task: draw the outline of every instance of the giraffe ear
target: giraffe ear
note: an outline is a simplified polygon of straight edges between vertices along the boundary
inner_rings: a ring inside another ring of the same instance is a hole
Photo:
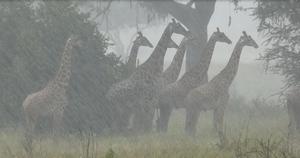
[[[140,32],[137,32],[140,37],[144,37],[143,36],[142,32],[138,31]]]
[[[217,27],[217,32],[220,32],[219,27]]]
[[[175,18],[172,18],[172,22],[175,23],[176,23],[176,22]]]
[[[243,35],[247,37],[247,33],[245,31],[241,32],[243,33]]]

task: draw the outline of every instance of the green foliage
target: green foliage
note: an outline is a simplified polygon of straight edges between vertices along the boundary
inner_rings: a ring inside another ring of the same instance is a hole
[[[0,113],[0,125],[19,122],[23,120],[21,104],[27,95],[43,88],[47,82],[53,78],[59,66],[62,52],[67,38],[72,34],[77,34],[82,38],[83,46],[80,51],[74,53],[72,69],[72,73],[71,85],[69,91],[69,96],[71,103],[67,108],[65,121],[69,127],[76,129],[80,128],[91,127],[102,129],[104,124],[103,118],[109,113],[102,111],[106,108],[106,103],[103,96],[110,85],[118,79],[121,73],[118,58],[112,55],[108,56],[105,55],[108,46],[107,40],[97,29],[97,25],[93,22],[89,20],[90,15],[80,11],[74,2],[70,1],[26,1],[10,2],[6,1],[0,3],[0,69],[1,82],[0,83],[1,92]],[[84,127],[78,126],[83,124]]]
[[[271,47],[267,49],[265,54],[260,58],[267,62],[270,67],[270,70],[285,76],[289,85],[293,84],[297,84],[300,80],[300,15],[300,4],[299,0],[287,1],[257,0],[257,6],[252,14],[258,19],[260,23],[258,29],[266,38],[266,43],[271,45]]]
[[[290,144],[287,144],[283,139],[279,139],[271,136],[267,138],[257,138],[253,139],[253,138],[244,137],[240,136],[236,141],[235,139],[233,145],[234,154],[236,158],[296,158],[296,153],[290,149]]]
[[[148,12],[148,17],[149,19],[147,20],[153,19],[151,18],[156,19],[161,19],[165,20],[167,18],[168,14],[166,11],[156,7],[155,4],[156,3],[161,3],[159,2],[152,1],[142,0],[138,0],[138,3],[139,1],[141,7],[146,8],[149,13]]]
[[[106,158],[115,158],[115,151],[114,153],[113,149],[110,149],[106,152],[105,157]]]

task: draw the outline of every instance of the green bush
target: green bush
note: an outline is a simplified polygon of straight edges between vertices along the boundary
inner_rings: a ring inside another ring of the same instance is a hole
[[[9,2],[0,2],[0,75],[1,79],[0,86],[1,90],[0,107],[0,126],[4,126],[19,123],[23,120],[21,104],[27,95],[43,88],[49,80],[53,78],[59,66],[62,52],[67,38],[72,34],[79,34],[83,41],[83,48],[79,51],[73,54],[73,59],[71,83],[68,92],[70,103],[66,110],[65,122],[69,129],[88,128],[92,127],[96,130],[102,130],[107,124],[106,119],[109,115],[104,96],[109,86],[122,76],[119,64],[119,59],[113,55],[105,55],[108,46],[107,40],[97,29],[97,24],[89,20],[89,14],[80,12],[80,11],[73,1],[27,1]]]

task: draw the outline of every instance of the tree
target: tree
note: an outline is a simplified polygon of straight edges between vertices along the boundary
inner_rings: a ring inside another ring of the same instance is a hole
[[[207,26],[214,11],[215,5],[216,0],[202,1],[204,0],[187,0],[179,2],[175,0],[156,1],[150,0],[138,0],[137,2],[133,1],[127,2],[122,2],[123,4],[118,5],[117,3],[122,3],[120,2],[116,2],[110,5],[105,5],[104,9],[100,10],[105,10],[106,6],[110,6],[112,17],[108,12],[107,17],[109,23],[111,20],[111,24],[112,24],[110,28],[117,28],[127,25],[130,27],[138,27],[137,24],[148,24],[153,21],[153,19],[162,19],[168,15],[172,15],[174,17],[186,26],[198,39],[200,44],[198,45],[190,46],[187,50],[187,60],[186,62],[188,71],[192,66],[196,64],[201,57],[201,51],[207,41]],[[114,12],[121,12],[121,16],[114,16],[113,17]],[[126,10],[136,10],[140,9],[139,13],[135,13],[135,11],[123,11]],[[141,8],[137,8],[137,4],[140,4]],[[106,2],[106,4],[110,4],[110,2]],[[125,17],[118,19],[117,17]],[[115,10],[114,7],[119,7]],[[142,18],[135,18],[139,16]],[[124,3],[128,4],[127,7]],[[120,9],[121,6],[124,9]],[[147,14],[143,13],[147,11]],[[106,24],[102,25],[106,27]],[[112,18],[116,17],[116,19]]]
[[[106,106],[104,95],[110,85],[120,78],[122,71],[119,58],[111,54],[105,55],[108,46],[106,38],[99,32],[95,23],[90,20],[90,14],[80,12],[76,4],[70,1],[38,1],[20,1],[16,2],[0,2],[0,14],[1,18],[0,29],[0,72],[1,80],[0,85],[1,89],[0,116],[1,124],[18,122],[22,121],[22,102],[27,95],[40,89],[53,77],[58,68],[62,51],[67,38],[74,33],[80,35],[84,42],[83,47],[80,51],[74,53],[72,69],[73,74],[68,92],[70,103],[66,110],[66,116],[65,121],[70,129],[87,129],[92,126],[96,130],[102,130],[107,126],[105,117],[109,117],[109,107]]]
[[[263,34],[266,38],[266,43],[270,46],[261,57],[261,59],[267,62],[268,69],[276,73],[283,75],[286,79],[287,86],[299,83],[300,79],[300,1],[298,0],[281,1],[263,0],[257,0],[257,6],[254,10],[253,14],[259,21],[258,31]]]
[[[100,0],[96,1],[83,2],[79,1],[78,3],[80,7],[83,11],[91,14],[91,19],[97,23],[100,30],[113,42],[114,46],[114,51],[119,54],[124,54],[125,48],[120,38],[120,29],[125,28],[135,28],[139,31],[142,31],[145,27],[141,25],[147,25],[147,27],[155,24],[153,19],[148,18],[149,13],[145,8],[141,8],[137,1],[119,1],[109,0],[107,1]]]
[[[207,41],[207,26],[214,11],[215,5],[216,0],[205,1],[199,0],[193,0],[185,1],[185,3],[180,3],[174,0],[160,1],[146,1],[140,0],[143,1],[143,5],[154,10],[160,14],[170,14],[186,26],[199,41],[201,43],[198,45],[192,45],[187,48],[186,69],[188,70],[196,64],[201,57],[202,49],[205,45]]]

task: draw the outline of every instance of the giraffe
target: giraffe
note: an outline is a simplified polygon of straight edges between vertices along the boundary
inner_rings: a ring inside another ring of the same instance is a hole
[[[199,86],[202,80],[204,80],[206,75],[204,75],[207,71],[211,60],[213,51],[217,42],[220,42],[230,44],[232,43],[230,39],[222,32],[217,27],[217,31],[212,34],[203,50],[202,49],[203,54],[198,63],[191,70],[186,72],[179,80],[173,83],[168,85],[161,91],[159,99],[159,106],[160,112],[159,117],[157,121],[157,130],[160,132],[166,132],[167,130],[169,120],[173,107],[177,107],[183,104],[183,101],[189,91]]]
[[[191,34],[187,37],[184,37],[179,46],[171,63],[167,69],[162,73],[160,81],[162,85],[162,87],[165,87],[167,85],[176,81],[179,75],[181,68],[183,60],[186,50],[186,45],[196,43],[194,39]],[[155,107],[157,108],[157,104]],[[153,120],[153,118],[150,119]],[[150,121],[151,120],[147,121],[150,122]]]
[[[184,37],[184,38],[181,42],[178,49],[177,50],[170,65],[162,74],[162,76],[161,76],[163,81],[162,81],[164,86],[172,83],[176,81],[180,73],[180,72],[182,65],[183,60],[186,50],[186,45],[189,44],[193,44],[194,40],[195,39],[191,37],[191,35],[188,37]]]
[[[66,94],[66,90],[68,86],[71,75],[71,66],[72,54],[75,49],[79,49],[81,46],[81,42],[77,36],[71,35],[67,41],[62,55],[61,62],[60,66],[53,80],[49,81],[47,85],[41,90],[37,92],[31,94],[26,97],[22,104],[25,115],[27,129],[32,132],[34,132],[35,127],[39,119],[46,117],[50,119],[52,124],[52,130],[59,131],[62,127],[62,121],[64,109],[68,104],[68,100]]]
[[[293,136],[294,132],[296,131],[300,132],[300,119],[299,115],[300,109],[300,85],[298,84],[289,88],[286,94],[285,93],[286,99],[286,103],[288,111],[289,121],[289,136]]]
[[[141,46],[145,46],[148,47],[153,48],[153,46],[151,42],[141,33],[143,32],[138,32],[138,35],[136,39],[134,40],[129,57],[127,62],[125,66],[126,66],[127,71],[128,75],[131,75],[135,69],[137,64],[137,59],[138,51]]]
[[[115,114],[112,119],[112,128],[113,132],[121,132],[126,130],[128,123],[132,113],[133,109],[139,109],[137,112],[145,117],[152,117],[150,116],[154,111],[152,105],[154,105],[154,96],[157,95],[157,91],[159,88],[159,78],[163,70],[164,57],[169,46],[170,42],[176,44],[172,41],[171,37],[173,33],[184,35],[184,36],[188,34],[184,27],[173,19],[167,26],[162,35],[158,43],[150,57],[142,65],[138,66],[130,77],[120,82],[113,85],[109,90],[106,96],[111,105],[111,107]],[[144,105],[150,105],[145,107]],[[148,126],[151,123],[147,123]],[[179,47],[176,45],[177,49]],[[138,117],[142,119],[144,118]]]
[[[229,89],[238,71],[239,63],[242,50],[246,45],[251,47],[258,48],[257,44],[251,37],[247,35],[245,31],[243,31],[243,34],[238,41],[235,46],[232,53],[227,65],[225,66],[223,70],[214,77],[207,83],[190,91],[184,100],[184,104],[186,109],[186,118],[185,129],[187,134],[194,136],[196,131],[196,127],[197,121],[201,111],[212,110],[214,111],[214,126],[219,136],[221,145],[224,145],[225,141],[225,137],[223,131],[223,120],[225,107],[228,102],[229,96]]]
[[[184,57],[185,51],[186,50],[185,45],[187,42],[189,38],[185,37],[182,41],[179,46],[172,40],[169,40],[169,42],[167,48],[178,48],[175,55],[173,60],[170,66],[165,70],[161,76],[161,79],[162,85],[165,85],[175,81],[177,78],[180,72],[182,62]],[[133,116],[133,120],[134,124],[136,124],[141,123],[137,120],[141,118],[138,118]],[[132,113],[134,114],[134,110]],[[190,33],[189,35],[191,36]],[[132,130],[134,130],[133,128]],[[149,121],[150,123],[150,120]]]

